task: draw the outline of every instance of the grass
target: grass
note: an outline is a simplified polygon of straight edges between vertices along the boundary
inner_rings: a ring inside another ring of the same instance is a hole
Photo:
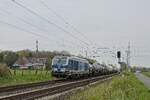
[[[150,77],[150,71],[146,71],[148,72],[143,72],[141,73],[147,76]]]
[[[137,79],[133,73],[124,73],[122,76],[118,76],[113,78],[112,81],[103,83],[98,85],[94,87],[91,87],[83,91],[76,93],[78,94],[73,94],[72,96],[67,99],[70,100],[150,100],[150,91],[145,87],[143,83],[142,83]]]
[[[45,81],[51,80],[54,78],[51,76],[51,72],[50,71],[46,72],[48,71],[42,71],[38,70],[36,73],[36,70],[22,70],[24,71],[20,70],[15,70],[17,71],[11,70],[11,76],[4,77],[0,77],[0,87],[5,86],[15,85],[22,84],[31,83]]]

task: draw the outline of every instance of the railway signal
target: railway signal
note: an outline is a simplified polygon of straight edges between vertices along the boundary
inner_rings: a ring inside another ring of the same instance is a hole
[[[121,51],[117,51],[117,56],[119,64],[121,61]]]

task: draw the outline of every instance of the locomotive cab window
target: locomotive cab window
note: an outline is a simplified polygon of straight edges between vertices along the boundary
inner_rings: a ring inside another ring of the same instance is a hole
[[[55,58],[53,61],[53,65],[58,64],[64,64],[62,65],[67,64],[67,58]]]

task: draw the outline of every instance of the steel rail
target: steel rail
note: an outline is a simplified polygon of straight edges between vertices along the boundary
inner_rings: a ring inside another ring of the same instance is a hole
[[[16,85],[10,86],[0,87],[0,93],[6,92],[7,90],[7,92],[12,91],[16,91],[16,90],[28,88],[37,87],[39,86],[52,84],[59,83],[66,81],[65,79],[57,79],[55,80],[47,81],[34,83],[24,84]]]
[[[100,76],[88,78],[88,79],[79,80],[70,82],[68,82],[61,84],[56,85],[49,87],[36,90],[25,92],[11,95],[2,97],[0,97],[0,100],[32,100],[40,98],[47,96],[53,95],[58,93],[62,93],[62,92],[66,91],[79,87],[84,86],[97,81],[107,79],[113,76],[113,75],[117,75],[116,74],[112,74],[110,75]]]

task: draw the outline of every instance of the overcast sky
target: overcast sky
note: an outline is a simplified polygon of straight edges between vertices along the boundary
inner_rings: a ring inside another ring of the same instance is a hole
[[[150,39],[149,41],[150,35],[150,5],[149,7],[150,1],[148,0],[14,0],[24,6],[35,12],[41,16],[36,16],[25,9],[12,2],[12,0],[0,0],[0,49],[5,50],[15,50],[28,49],[35,50],[35,41],[39,39],[39,50],[67,50],[73,53],[79,53],[85,45],[83,42],[90,42],[85,38],[88,38],[94,44],[100,47],[108,47],[112,50],[116,51],[121,49],[125,57],[125,51],[127,48],[129,40],[131,44],[131,56],[132,58],[131,63],[134,65],[141,65],[149,67],[150,65],[149,58],[150,60],[150,45],[149,47]],[[70,24],[74,26],[78,30],[83,33],[86,37],[83,36],[75,31]],[[106,62],[107,62],[111,59],[109,56]],[[92,47],[94,45],[88,45],[88,47]],[[45,3],[50,9],[46,8]],[[71,33],[65,33],[64,30],[69,32]],[[63,21],[69,22],[69,25]],[[99,56],[104,56],[104,53]],[[42,2],[39,1],[44,1],[44,5]],[[54,26],[57,25],[58,27]]]

